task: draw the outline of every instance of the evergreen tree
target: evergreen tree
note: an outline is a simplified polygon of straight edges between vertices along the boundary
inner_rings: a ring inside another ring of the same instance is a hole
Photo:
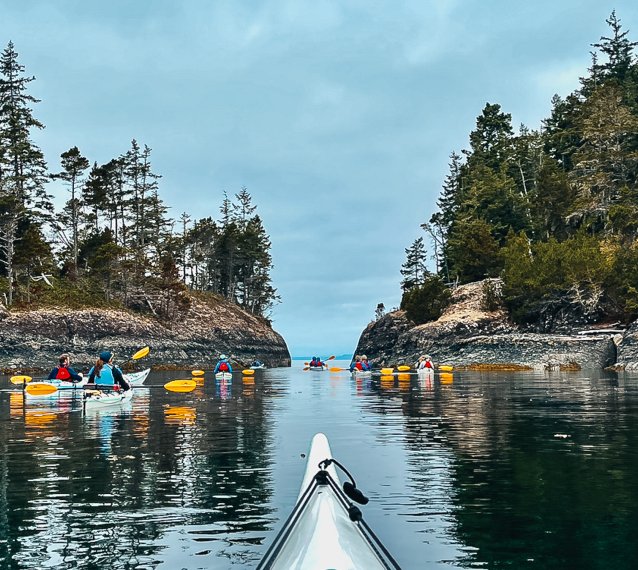
[[[481,165],[499,172],[512,155],[512,142],[513,132],[511,124],[511,115],[502,112],[500,105],[487,103],[476,122],[476,128],[470,135],[470,151],[464,153],[468,155],[467,163],[470,174],[476,165]]]
[[[405,249],[406,256],[406,260],[402,266],[400,273],[404,278],[401,283],[402,291],[407,291],[423,283],[429,273],[426,266],[426,251],[423,238],[419,236],[410,247]]]
[[[71,257],[75,276],[77,274],[78,264],[79,233],[83,210],[83,204],[80,198],[83,182],[82,176],[91,163],[82,155],[76,146],[61,154],[61,163],[63,171],[55,176],[67,183],[71,197],[66,204],[62,215],[53,224],[63,237],[64,241],[71,247]],[[71,229],[71,239],[66,238],[66,227]]]
[[[31,130],[43,129],[44,125],[34,117],[30,105],[39,101],[27,92],[28,84],[36,78],[23,76],[25,68],[18,63],[18,55],[11,41],[0,57],[0,239],[3,265],[7,271],[8,285],[8,304],[13,303],[13,283],[22,264],[15,263],[14,256],[37,248],[43,236],[38,224],[50,217],[53,207],[50,197],[45,190],[45,184],[48,180],[47,169],[43,154],[31,139]]]
[[[607,60],[605,63],[595,66],[595,72],[599,72],[603,80],[611,79],[621,83],[627,78],[631,68],[634,63],[633,52],[638,43],[629,41],[627,37],[628,31],[622,31],[621,20],[617,17],[614,9],[606,22],[610,26],[612,33],[611,37],[602,36],[599,42],[591,45],[597,48],[606,56]]]

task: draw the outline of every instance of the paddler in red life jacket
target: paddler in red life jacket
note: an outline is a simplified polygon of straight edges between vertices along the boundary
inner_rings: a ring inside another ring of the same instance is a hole
[[[219,372],[227,372],[232,373],[232,368],[229,361],[227,356],[224,354],[220,355],[220,360],[217,364],[214,370],[214,374],[217,374]]]
[[[355,369],[357,370],[362,370],[361,359],[359,355],[355,355],[353,361],[350,366],[350,370],[352,373]]]
[[[70,367],[70,356],[66,353],[59,356],[59,365],[51,370],[48,376],[48,380],[56,379],[60,380],[76,382],[80,382],[83,378],[82,373],[77,373],[74,369]]]
[[[113,356],[111,352],[107,351],[101,351],[95,365],[91,369],[89,373],[89,383],[94,384],[99,388],[108,388],[116,390],[121,389],[125,391],[129,390],[130,386],[123,377],[122,371],[113,364]]]
[[[367,371],[371,370],[371,367],[368,361],[368,359],[366,355],[362,355],[361,358],[361,368],[359,368],[363,371]]]

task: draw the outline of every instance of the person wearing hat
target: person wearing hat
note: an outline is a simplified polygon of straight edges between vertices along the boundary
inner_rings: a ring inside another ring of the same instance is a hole
[[[216,366],[214,370],[214,374],[217,374],[219,372],[227,372],[232,373],[232,368],[229,361],[227,356],[225,354],[221,354],[220,359]]]
[[[74,369],[70,367],[70,357],[67,353],[60,355],[58,366],[54,367],[49,374],[47,379],[50,380],[55,379],[76,382],[80,382],[83,378],[82,373],[77,373]]]
[[[105,350],[100,353],[95,365],[91,369],[89,373],[89,383],[93,383],[100,388],[108,388],[115,389],[116,385],[125,391],[129,390],[130,386],[123,377],[122,371],[113,364],[113,354]]]

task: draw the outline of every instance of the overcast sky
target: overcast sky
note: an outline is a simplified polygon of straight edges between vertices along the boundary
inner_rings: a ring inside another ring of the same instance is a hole
[[[59,168],[59,155],[75,145],[92,162],[103,163],[127,151],[133,138],[152,149],[153,170],[161,176],[160,194],[176,219],[184,210],[197,218],[217,216],[224,190],[232,196],[246,185],[271,237],[274,269],[271,277],[283,301],[273,311],[274,328],[284,336],[292,355],[351,353],[380,301],[389,309],[400,304],[400,268],[407,248],[423,232],[418,226],[432,216],[451,153],[468,147],[468,136],[486,103],[499,103],[515,124],[538,128],[549,113],[551,96],[571,93],[591,63],[591,44],[610,31],[605,21],[614,8],[631,40],[638,40],[638,3],[634,0],[539,0],[343,1],[87,0],[0,0],[0,48],[12,40],[28,75],[36,76],[29,93],[40,99],[33,112],[47,127],[37,138],[52,171]]]

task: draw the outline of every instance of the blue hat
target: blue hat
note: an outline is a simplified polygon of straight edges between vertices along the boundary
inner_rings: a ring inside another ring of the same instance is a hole
[[[103,351],[99,354],[99,358],[106,363],[107,363],[111,360],[112,356],[113,356],[111,352],[107,351]]]

